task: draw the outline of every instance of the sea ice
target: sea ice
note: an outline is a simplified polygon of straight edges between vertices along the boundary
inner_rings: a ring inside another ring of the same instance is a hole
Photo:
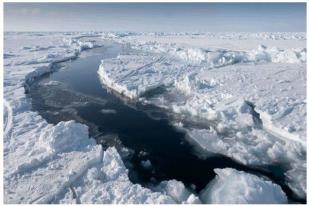
[[[98,72],[100,79],[104,85],[128,98],[161,107],[174,114],[176,120],[190,122],[199,127],[185,128],[190,139],[206,152],[219,153],[228,156],[241,163],[254,166],[272,164],[278,164],[285,165],[285,174],[286,182],[297,195],[304,198],[306,193],[306,181],[298,181],[298,177],[306,178],[306,78],[306,49],[304,33],[260,33],[254,34],[244,33],[240,34],[234,33],[207,33],[198,35],[180,34],[146,34],[134,36],[117,37],[117,41],[128,44],[135,49],[134,53],[127,53],[101,63]],[[149,97],[144,94],[157,88],[163,88],[161,92]]]
[[[200,196],[201,200],[205,203],[218,204],[282,204],[287,203],[287,197],[279,186],[275,184],[270,181],[257,176],[233,169],[229,168],[223,169],[215,169],[216,176],[214,180],[201,192]]]
[[[3,142],[4,148],[3,152],[4,168],[4,203],[11,203],[145,203],[176,203],[172,197],[162,192],[154,192],[137,184],[131,183],[128,177],[127,171],[118,153],[114,148],[110,148],[103,152],[101,146],[96,144],[94,139],[89,138],[88,127],[75,121],[61,122],[55,125],[49,124],[37,113],[31,110],[31,102],[26,96],[26,92],[30,92],[30,85],[42,75],[52,71],[54,63],[60,62],[76,58],[82,50],[102,45],[104,40],[100,39],[97,33],[5,33],[4,49],[6,54],[4,60],[4,136]]]
[[[109,148],[105,151],[89,137],[87,127],[74,121],[60,122],[56,125],[48,124],[38,113],[31,110],[31,102],[26,96],[31,84],[40,76],[52,71],[54,63],[75,59],[81,51],[103,45],[106,38],[127,44],[136,49],[136,53],[123,54],[114,59],[106,60],[100,65],[98,72],[103,83],[126,97],[154,104],[171,112],[180,120],[185,120],[199,126],[195,128],[185,128],[189,138],[203,151],[222,154],[248,165],[283,164],[287,167],[285,174],[287,185],[300,197],[306,197],[306,127],[306,50],[305,46],[306,38],[304,33],[228,33],[180,34],[168,35],[163,33],[155,34],[109,33],[4,33],[4,135],[3,139],[4,183],[4,203],[200,203],[199,198],[188,190],[181,182],[175,180],[163,181],[158,187],[151,190],[129,181],[127,171],[117,151],[113,148]],[[221,202],[229,199],[245,203],[253,202],[262,195],[268,193],[261,199],[268,202],[285,203],[286,198],[280,187],[261,178],[231,169],[216,170],[217,177],[201,196],[203,201]],[[145,93],[157,88],[163,88],[162,92],[148,97]],[[225,186],[225,196],[218,197],[221,182]],[[233,180],[240,177],[244,186]],[[113,113],[109,110],[104,110],[105,113]],[[245,196],[240,192],[247,192]]]

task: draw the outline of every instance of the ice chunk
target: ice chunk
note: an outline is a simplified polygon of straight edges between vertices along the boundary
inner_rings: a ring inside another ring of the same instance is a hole
[[[149,203],[154,204],[170,204],[178,202],[174,198],[175,193],[166,193],[163,189],[155,191],[152,191],[137,184],[133,184],[128,177],[128,172],[123,163],[120,156],[115,148],[111,147],[104,151],[103,162],[99,162],[87,171],[85,175],[81,177],[71,185],[76,194],[74,199],[74,195],[70,195],[71,191],[66,191],[64,198],[58,201],[62,203],[72,203],[76,198],[76,203],[81,203],[88,204],[92,203],[111,204],[145,204]],[[196,196],[192,195],[187,199],[191,202],[196,202]],[[180,188],[181,190],[185,190],[185,188]]]
[[[116,110],[112,109],[102,109],[100,112],[103,114],[115,114],[118,112]]]
[[[193,194],[190,193],[186,188],[183,183],[175,180],[171,180],[167,181],[164,181],[159,184],[156,189],[157,190],[162,192],[172,197],[176,202],[181,203],[190,203],[188,204],[195,203],[200,203],[200,201],[198,197]]]
[[[146,161],[141,161],[142,168],[143,167],[146,169],[151,169],[152,165],[150,161],[151,160],[144,160]]]
[[[280,186],[275,184],[270,181],[257,176],[233,169],[229,168],[223,169],[215,169],[216,176],[214,180],[200,193],[200,197],[203,203],[222,204],[280,204],[287,203],[287,198],[285,194],[282,190]]]
[[[74,150],[78,150],[88,145],[89,144],[89,140],[84,137],[88,137],[88,127],[84,125],[77,123],[73,121],[69,121],[67,122],[61,122],[51,129],[40,135],[40,141],[42,144],[46,144],[47,148],[51,151],[55,153],[62,152],[68,152]],[[95,142],[92,138],[92,140],[94,146]]]

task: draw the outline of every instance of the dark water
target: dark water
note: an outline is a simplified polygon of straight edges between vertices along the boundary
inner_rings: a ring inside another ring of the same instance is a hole
[[[127,48],[117,44],[113,44],[83,52],[80,58],[62,65],[63,67],[56,72],[46,75],[32,86],[29,96],[32,98],[33,109],[41,114],[48,122],[56,124],[60,121],[73,119],[89,126],[90,133],[103,147],[116,146],[129,170],[130,180],[146,186],[163,180],[174,179],[184,182],[190,188],[197,193],[207,185],[215,176],[213,169],[229,167],[268,177],[281,186],[288,196],[291,202],[296,201],[304,202],[293,197],[292,191],[284,184],[283,171],[279,166],[275,165],[258,168],[249,168],[223,156],[213,156],[206,159],[199,159],[191,145],[187,141],[184,133],[174,128],[164,114],[159,109],[152,106],[146,107],[139,106],[131,102],[126,102],[102,87],[97,72],[100,60],[117,56],[119,53],[130,52]],[[152,165],[149,169],[140,163],[145,160],[150,160]],[[60,82],[60,84],[46,85],[50,80]]]

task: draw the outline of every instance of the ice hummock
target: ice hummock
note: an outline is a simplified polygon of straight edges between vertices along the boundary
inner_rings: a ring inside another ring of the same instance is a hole
[[[216,176],[214,180],[201,192],[200,196],[201,200],[205,203],[216,204],[282,204],[287,203],[287,198],[281,187],[275,184],[270,181],[257,176],[233,169],[229,168],[222,169],[215,169]]]
[[[128,177],[128,172],[123,163],[120,156],[115,148],[109,148],[103,153],[103,157],[102,161],[90,168],[88,170],[85,174],[74,182],[65,192],[64,198],[60,200],[60,203],[76,203],[78,201],[82,203],[91,204],[95,203],[106,204],[116,203],[123,204],[146,204],[150,203],[155,204],[173,204],[187,201],[187,199],[182,198],[178,199],[173,196],[173,194],[168,191],[179,191],[179,189],[183,189],[183,184],[174,180],[175,184],[170,187],[167,192],[163,189],[159,190],[156,192],[136,184],[131,183]],[[188,196],[193,195],[198,201],[198,197],[188,192]],[[78,199],[73,197],[74,193]],[[192,198],[192,197],[188,201],[189,204]]]

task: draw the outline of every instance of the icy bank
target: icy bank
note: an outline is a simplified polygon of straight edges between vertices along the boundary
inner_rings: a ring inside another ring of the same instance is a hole
[[[185,189],[183,183],[173,180],[174,184],[167,188],[161,188],[155,192],[140,186],[141,185],[131,183],[128,177],[128,172],[115,148],[109,148],[104,152],[102,161],[89,169],[85,174],[72,184],[70,188],[67,188],[64,198],[60,200],[60,203],[84,203],[88,204],[92,203],[111,204],[119,203],[122,204],[145,204],[150,203],[155,204],[159,204],[163,203],[167,204],[184,203],[195,203],[199,202],[198,197],[190,193]],[[174,191],[182,191],[186,190],[188,194],[179,197],[175,195]]]
[[[153,192],[136,184],[131,183],[128,177],[128,173],[116,149],[110,148],[103,152],[101,146],[97,145],[94,140],[88,138],[88,128],[83,125],[70,121],[68,122],[61,122],[54,126],[50,125],[39,134],[38,142],[30,148],[25,151],[31,154],[30,158],[28,162],[19,157],[19,161],[23,162],[16,170],[6,174],[6,179],[10,186],[5,195],[8,203],[81,203],[139,203],[177,203],[174,198],[161,192]],[[172,187],[171,190],[178,190],[177,187]],[[25,159],[30,157],[23,154]]]
[[[230,168],[223,169],[215,169],[216,176],[214,180],[201,192],[200,197],[204,203],[219,204],[282,204],[287,203],[287,197],[279,186],[271,182],[272,181],[265,180],[254,175],[248,174],[244,172],[235,170]]]
[[[181,126],[183,121],[199,126],[192,128],[186,128],[190,141],[197,145],[201,151],[226,155],[243,164],[259,166],[271,164],[284,165],[286,182],[297,195],[304,198],[306,194],[306,182],[298,179],[306,177],[306,95],[305,91],[306,83],[306,54],[305,41],[291,38],[285,38],[288,34],[282,34],[282,38],[267,41],[271,46],[264,45],[264,41],[258,38],[254,40],[255,48],[245,49],[249,45],[240,44],[234,45],[234,40],[228,40],[229,49],[221,48],[219,43],[202,37],[197,38],[203,46],[204,41],[212,45],[212,47],[199,48],[194,38],[195,45],[191,46],[192,36],[181,36],[182,43],[167,36],[153,36],[125,38],[121,40],[132,45],[137,51],[102,62],[98,72],[103,84],[127,97],[146,103],[151,103],[168,110],[173,113]],[[293,42],[299,46],[294,48]],[[280,50],[276,45],[280,45]]]
[[[31,83],[38,77],[46,73],[51,71],[53,63],[75,58],[78,53],[76,50],[64,45],[62,38],[63,34],[41,34],[38,36],[31,33],[16,33],[5,35],[4,50],[11,55],[4,60],[4,96],[5,108],[4,117],[5,121],[4,148],[4,197],[6,203],[16,203],[49,202],[55,200],[65,187],[67,187],[76,177],[75,173],[79,174],[86,170],[89,165],[96,161],[101,149],[88,139],[88,131],[87,127],[73,122],[61,123],[55,126],[50,125],[35,112],[31,111],[30,103],[25,94],[28,90]]]
[[[49,124],[36,112],[31,111],[31,103],[24,92],[29,92],[30,85],[35,79],[44,74],[52,71],[54,63],[76,58],[80,51],[103,44],[100,39],[95,38],[96,34],[58,33],[5,33],[4,49],[6,53],[4,61],[4,138],[4,203],[58,203],[62,202],[81,203],[175,203],[174,198],[162,191],[155,192],[130,182],[125,168],[116,150],[111,148],[103,152],[101,146],[95,144],[94,139],[89,139],[88,128],[84,125],[72,121],[61,122],[56,125]],[[91,42],[88,38],[92,38]]]
[[[167,59],[161,55],[155,54],[139,53],[141,54],[125,55],[121,55],[116,58],[104,60],[99,67],[98,74],[102,83],[117,92],[131,99],[135,99],[142,95],[147,91],[157,88],[161,86],[166,87],[174,83],[174,79],[175,71],[171,70],[169,65],[173,63],[173,59]]]

